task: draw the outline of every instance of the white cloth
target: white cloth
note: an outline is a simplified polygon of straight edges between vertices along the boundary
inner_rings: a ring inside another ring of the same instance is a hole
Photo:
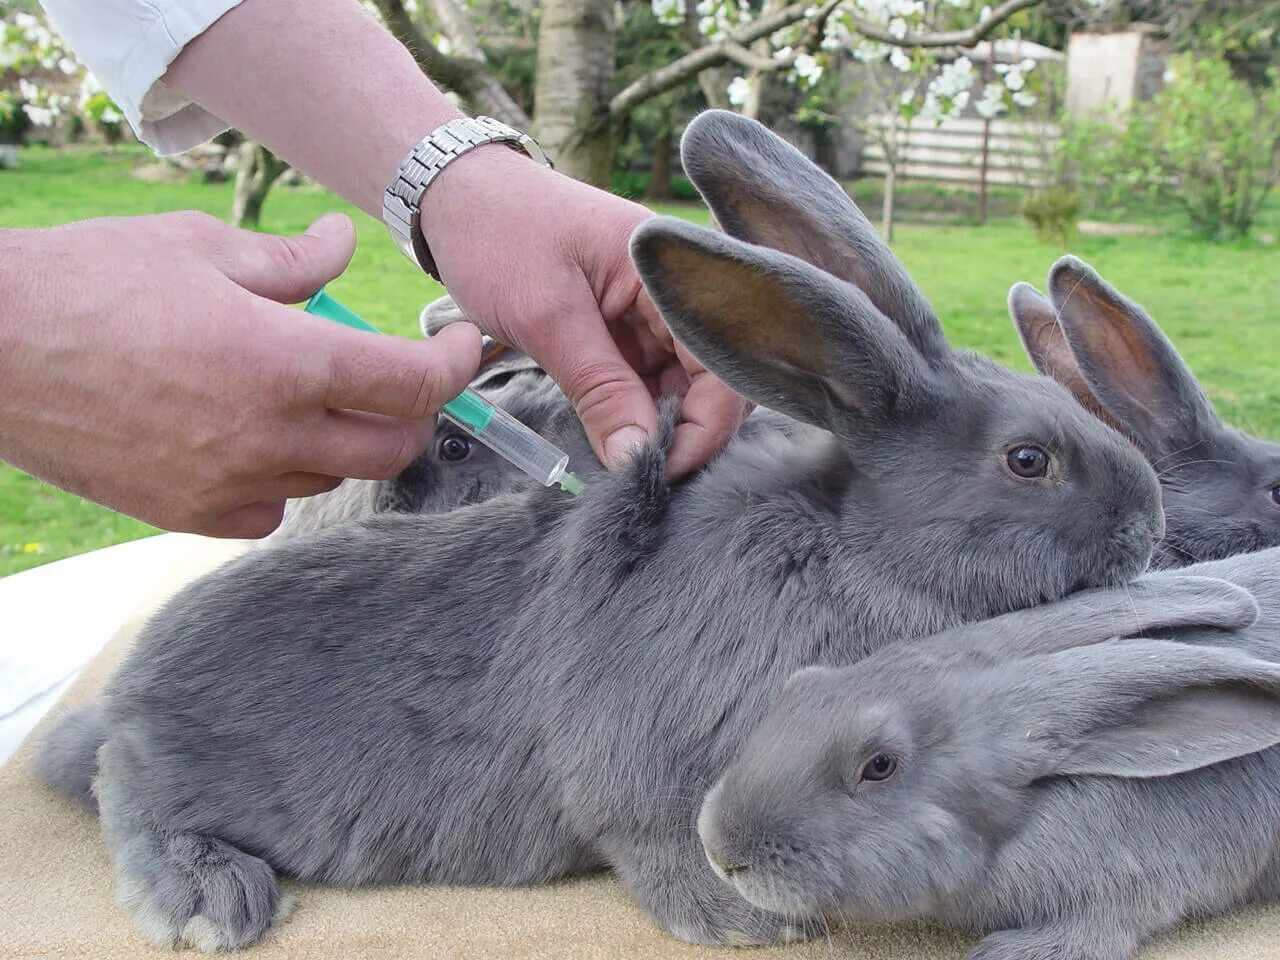
[[[52,26],[106,89],[140,139],[161,154],[178,153],[198,145],[227,129],[230,125],[168,88],[161,78],[184,47],[242,0],[40,0]]]
[[[176,581],[181,582],[246,548],[238,541],[213,541],[185,534],[163,534],[100,549],[0,579],[0,763],[9,756],[90,659],[94,657],[147,598]]]

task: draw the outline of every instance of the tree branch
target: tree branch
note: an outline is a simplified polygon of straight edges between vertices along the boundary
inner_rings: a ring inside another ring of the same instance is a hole
[[[911,48],[956,47],[972,47],[985,38],[997,27],[1022,10],[1038,5],[1045,0],[1006,0],[1006,2],[992,10],[988,18],[967,29],[932,33],[909,33],[897,38],[883,27],[857,18],[853,19],[853,30],[869,39],[889,45]]]
[[[760,55],[742,46],[731,41],[723,42],[725,54],[727,59],[751,70],[766,72],[778,70],[791,65],[794,60],[794,56],[775,58]]]
[[[425,73],[433,80],[462,97],[473,112],[487,114],[514,126],[526,129],[530,124],[530,118],[501,85],[491,71],[484,53],[463,13],[452,0],[433,0],[433,8],[444,32],[457,51],[458,55],[446,55],[436,48],[422,33],[400,0],[374,0],[389,28],[401,39]]]
[[[806,13],[814,10],[810,4],[801,2],[789,5],[775,13],[763,16],[728,33],[725,40],[707,44],[663,67],[635,80],[610,100],[609,111],[611,116],[621,116],[649,98],[681,84],[706,69],[718,66],[731,59],[727,49],[728,44],[746,47],[756,40],[769,35],[806,17]],[[809,19],[825,18],[843,0],[827,0]]]
[[[702,71],[729,62],[736,62],[753,69],[772,70],[791,65],[784,59],[773,61],[766,67],[758,55],[742,50],[753,42],[801,20],[809,21],[811,32],[804,45],[811,48],[820,41],[825,23],[842,0],[829,0],[816,9],[809,3],[796,3],[759,18],[728,33],[725,39],[703,45],[666,66],[638,78],[614,96],[609,103],[609,114],[614,117],[624,115],[639,104],[694,77]],[[853,20],[853,29],[869,39],[890,45],[915,48],[972,47],[992,33],[996,28],[1020,11],[1040,4],[1045,0],[1006,0],[984,20],[967,29],[932,33],[909,33],[897,38],[881,26],[857,19]]]

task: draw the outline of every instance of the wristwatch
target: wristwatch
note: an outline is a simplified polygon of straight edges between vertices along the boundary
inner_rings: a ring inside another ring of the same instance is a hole
[[[426,189],[445,167],[460,156],[481,145],[492,143],[504,143],[551,167],[551,163],[533,137],[490,117],[453,119],[439,127],[417,144],[402,163],[395,178],[384,194],[383,219],[395,243],[406,256],[437,281],[441,278],[421,229],[421,199]]]

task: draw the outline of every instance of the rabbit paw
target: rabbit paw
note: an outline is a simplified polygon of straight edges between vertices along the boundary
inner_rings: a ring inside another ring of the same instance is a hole
[[[618,873],[631,894],[655,921],[675,937],[686,942],[719,946],[769,945],[798,942],[819,935],[822,928],[817,922],[768,912],[751,905],[712,873],[703,856],[693,857],[685,847],[665,863],[649,849],[649,857],[618,865]]]
[[[282,896],[271,868],[263,861],[218,840],[187,832],[164,836],[156,835],[144,861],[135,845],[132,858],[116,867],[121,902],[130,910],[138,930],[155,944],[169,949],[183,943],[206,952],[230,951],[251,945],[264,938],[274,923],[288,911],[288,898]]]
[[[647,905],[657,922],[676,938],[691,943],[719,946],[756,946],[794,943],[813,938],[821,932],[818,923],[797,917],[786,917],[755,908],[726,888],[722,896],[718,891],[711,897],[691,899],[679,904],[663,903],[661,913],[655,903]]]
[[[274,923],[286,914],[290,903],[279,889],[274,871],[265,861],[207,834],[165,828],[137,801],[116,745],[109,743],[100,750],[100,774],[95,784],[101,829],[112,860],[120,902],[131,912],[137,929],[155,945],[170,948],[185,944],[207,952],[231,950],[254,944],[266,936]]]
[[[969,960],[1130,960],[1136,948],[1132,938],[1117,931],[1115,937],[1106,937],[1103,924],[1059,925],[1033,928],[1003,930],[987,935],[970,955]]]

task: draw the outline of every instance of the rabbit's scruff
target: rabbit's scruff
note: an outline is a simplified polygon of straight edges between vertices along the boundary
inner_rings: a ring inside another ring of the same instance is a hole
[[[540,489],[508,494],[443,515],[384,514],[240,558],[183,591],[149,624],[97,708],[52,731],[42,775],[76,791],[98,748],[97,804],[120,890],[139,927],[153,942],[228,949],[261,939],[280,908],[275,874],[346,884],[373,882],[533,883],[608,866],[656,921],[682,939],[705,942],[774,942],[806,934],[786,917],[755,908],[718,880],[700,853],[694,823],[700,792],[725,766],[788,675],[804,665],[851,662],[884,645],[1137,576],[1162,530],[1158,482],[1132,444],[1081,408],[1060,385],[950,348],[930,306],[839,186],[759,123],[713,111],[692,122],[682,142],[686,168],[729,236],[663,217],[642,224],[631,245],[644,284],[673,331],[708,368],[745,396],[810,426],[800,430],[761,428],[737,440],[702,473],[672,489],[664,478],[673,411],[664,414],[664,435],[617,475],[594,472],[577,500]]]
[[[1280,444],[1261,440],[1223,423],[1199,382],[1159,327],[1141,307],[1106,283],[1094,270],[1074,257],[1063,257],[1049,273],[1047,299],[1026,283],[1016,284],[1009,293],[1009,307],[1023,344],[1037,369],[1066,385],[1084,406],[1131,438],[1156,466],[1162,487],[1167,532],[1153,557],[1153,568],[1167,568],[1280,545]]]
[[[1280,748],[1280,704],[1280,550],[1274,549],[1177,571],[1148,574],[1130,587],[1094,591],[882,651],[850,667],[805,669],[790,680],[771,711],[704,802],[698,825],[707,855],[725,881],[758,907],[801,915],[886,920],[923,916],[985,933],[973,960],[1127,960],[1143,941],[1179,921],[1280,894]],[[1141,632],[1149,639],[1111,640]]]

